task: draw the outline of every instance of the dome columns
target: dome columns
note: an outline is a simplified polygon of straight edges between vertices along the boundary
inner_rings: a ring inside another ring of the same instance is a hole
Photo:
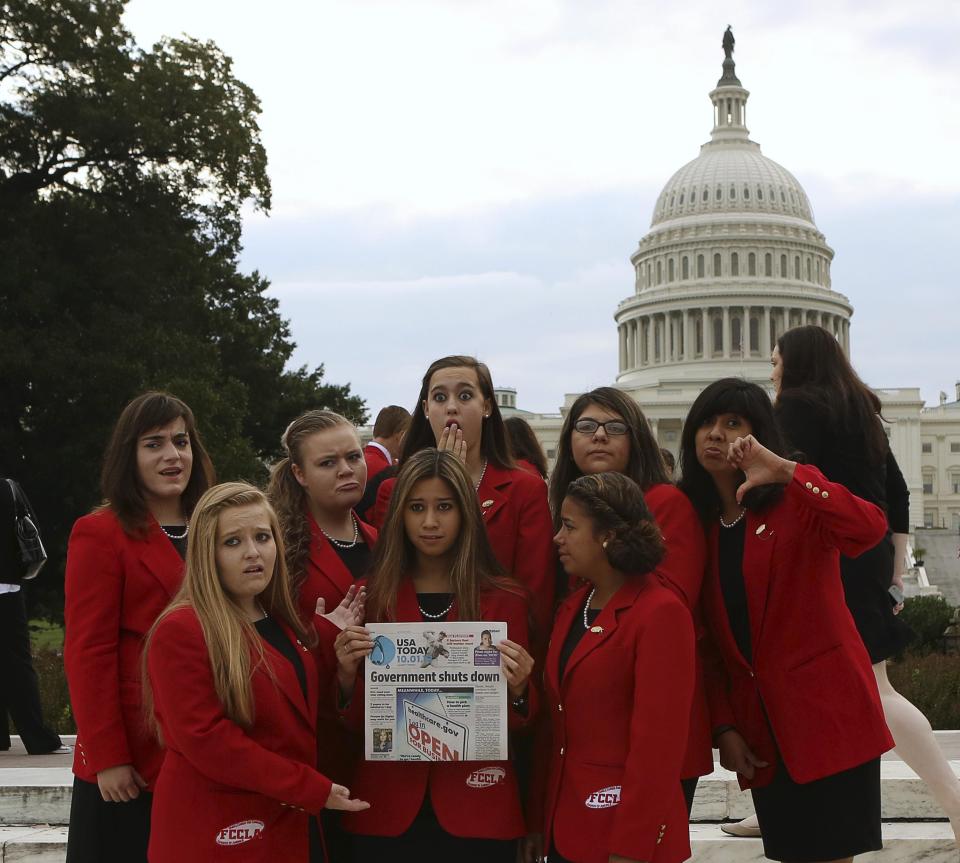
[[[707,361],[742,360],[746,359],[766,361],[780,336],[789,329],[810,324],[824,327],[834,336],[849,355],[849,319],[846,314],[789,305],[747,301],[741,304],[710,304],[652,311],[638,311],[619,323],[619,370],[621,374],[651,367]]]

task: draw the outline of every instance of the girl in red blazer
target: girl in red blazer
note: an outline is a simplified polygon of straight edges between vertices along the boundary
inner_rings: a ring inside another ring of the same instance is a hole
[[[554,587],[554,558],[551,541],[552,529],[545,483],[516,466],[508,443],[503,419],[496,401],[491,374],[487,366],[468,356],[447,356],[432,363],[423,378],[421,389],[404,442],[401,464],[422,449],[435,447],[453,452],[465,465],[474,487],[493,552],[501,567],[529,590],[540,639],[548,631],[552,620]],[[382,525],[396,480],[386,480],[380,486],[373,518],[375,524]]]
[[[550,861],[679,863],[690,856],[686,806],[678,777],[686,748],[695,670],[695,640],[692,620],[684,601],[651,572],[664,555],[664,544],[636,483],[620,473],[606,472],[579,478],[570,484],[561,506],[561,526],[555,539],[565,571],[586,583],[559,607],[547,656],[544,685],[550,724],[540,744],[533,810],[544,807],[544,844]]]
[[[128,863],[146,860],[152,792],[163,756],[161,747],[143,724],[140,662],[145,635],[181,585],[188,530],[187,523],[196,502],[214,479],[212,466],[198,434],[192,410],[180,400],[167,394],[150,391],[127,404],[116,423],[106,452],[101,477],[104,505],[76,522],[69,541],[66,566],[64,662],[78,731],[67,855],[69,863]]]
[[[380,540],[369,586],[368,621],[506,621],[510,638],[497,644],[511,702],[508,726],[515,731],[530,723],[537,710],[536,692],[528,681],[534,663],[528,651],[527,601],[523,587],[503,574],[487,541],[471,481],[460,460],[449,451],[423,450],[404,461]],[[371,801],[371,811],[352,814],[343,821],[354,837],[354,860],[363,863],[370,861],[435,859],[514,863],[517,839],[526,832],[513,762],[363,762],[359,764],[354,784],[358,794]],[[340,689],[349,702],[345,718],[357,728],[362,721],[364,694],[356,679],[359,665],[374,647],[366,628],[350,626],[337,637]],[[494,782],[476,780],[481,774],[498,776]]]
[[[741,786],[751,788],[767,858],[788,861],[838,861],[881,847],[879,756],[892,746],[868,656],[846,606],[840,578],[839,554],[854,557],[876,544],[886,533],[884,512],[824,477],[817,469],[785,459],[768,394],[755,384],[731,377],[707,386],[691,407],[683,430],[681,449],[682,484],[707,529],[710,563],[704,590],[704,611],[718,660],[706,663],[708,698],[722,765],[738,773]],[[830,830],[810,830],[829,811]]]
[[[263,493],[244,483],[228,483],[213,488],[200,499],[194,512],[183,588],[149,634],[146,649],[146,707],[167,750],[156,785],[149,853],[150,863],[205,863],[212,860],[322,862],[323,843],[314,815],[324,809],[361,809],[367,806],[315,769],[317,704],[320,690],[332,687],[332,667],[320,675],[309,647],[317,641],[312,625],[303,623],[292,595],[284,561],[278,522]]]
[[[285,559],[303,621],[312,620],[319,599],[328,609],[335,609],[352,587],[368,574],[377,531],[361,521],[354,510],[363,495],[368,471],[355,425],[341,415],[327,410],[312,410],[298,417],[286,428],[281,441],[286,454],[272,469],[268,493],[278,515],[285,539]],[[355,753],[349,735],[338,718],[333,698],[321,700],[318,722],[319,769],[338,783],[351,784]],[[333,859],[342,859],[348,853],[337,813],[327,812],[322,815],[327,843]],[[334,666],[333,641],[338,631],[323,620],[318,622],[319,646],[326,664]]]
[[[560,528],[561,505],[570,483],[581,476],[613,471],[627,475],[641,488],[646,504],[661,531],[666,547],[665,556],[655,571],[683,600],[693,615],[695,628],[702,632],[699,603],[701,586],[706,562],[705,542],[696,514],[688,499],[670,483],[659,447],[637,402],[622,391],[611,387],[601,387],[578,397],[565,417],[558,444],[556,465],[551,478],[550,493],[556,529]],[[689,814],[699,777],[712,773],[713,767],[709,718],[700,660],[698,656],[689,728],[690,735],[680,775]]]

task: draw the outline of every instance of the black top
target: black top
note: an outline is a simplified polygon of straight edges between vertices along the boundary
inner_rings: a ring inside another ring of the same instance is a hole
[[[420,609],[432,615],[441,615],[427,618],[429,620],[435,620],[439,621],[446,620],[448,615],[445,611],[450,605],[453,599],[453,594],[448,592],[438,592],[434,593],[417,593],[417,599]]]
[[[582,608],[574,618],[560,651],[558,663],[558,680],[562,680],[565,670],[570,658],[580,641],[588,630],[594,624],[602,609],[588,609],[587,613],[588,629],[583,626]]]
[[[283,628],[272,618],[268,616],[254,623],[255,627],[261,638],[273,647],[291,663],[297,676],[305,701],[307,698],[307,683],[304,665],[298,651]]]
[[[777,422],[788,443],[803,454],[808,462],[816,466],[832,481],[842,484],[857,496],[874,503],[886,510],[890,529],[896,533],[909,533],[909,491],[893,454],[888,450],[884,464],[871,464],[866,455],[863,434],[833,427],[822,409],[799,396],[791,396],[789,391],[779,397],[776,409]]]
[[[342,548],[331,542],[332,547],[349,571],[355,581],[363,578],[368,575],[372,559],[372,552],[369,546],[362,539],[350,548]]]
[[[718,564],[720,584],[729,623],[735,640],[740,651],[748,662],[752,664],[752,649],[749,613],[746,588],[742,567],[745,541],[746,519],[742,518],[735,526],[728,528],[719,525]]]
[[[188,542],[188,536],[184,536],[180,537],[180,535],[185,533],[185,525],[163,525],[162,530],[166,533],[168,538],[181,558],[185,560]],[[171,537],[170,533],[175,534],[178,538]]]

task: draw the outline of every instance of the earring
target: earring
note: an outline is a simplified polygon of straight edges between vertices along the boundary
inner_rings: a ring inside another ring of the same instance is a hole
[[[602,542],[602,547],[603,549],[607,549],[609,543],[610,542],[605,540],[605,541]]]

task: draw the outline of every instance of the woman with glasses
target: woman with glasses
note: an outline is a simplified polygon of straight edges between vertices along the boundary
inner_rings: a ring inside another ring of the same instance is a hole
[[[670,483],[659,447],[638,404],[623,392],[611,387],[600,387],[580,396],[572,405],[565,419],[558,444],[556,465],[550,480],[550,497],[556,532],[561,528],[560,509],[570,483],[582,476],[610,471],[626,475],[640,487],[646,504],[662,533],[666,552],[656,572],[685,603],[693,615],[696,630],[700,633],[699,596],[706,562],[704,535],[694,510],[687,498]],[[681,774],[687,807],[691,808],[698,777],[711,773],[713,768],[709,721],[701,670],[697,660],[689,742]],[[569,585],[564,575],[558,591],[566,594]]]

